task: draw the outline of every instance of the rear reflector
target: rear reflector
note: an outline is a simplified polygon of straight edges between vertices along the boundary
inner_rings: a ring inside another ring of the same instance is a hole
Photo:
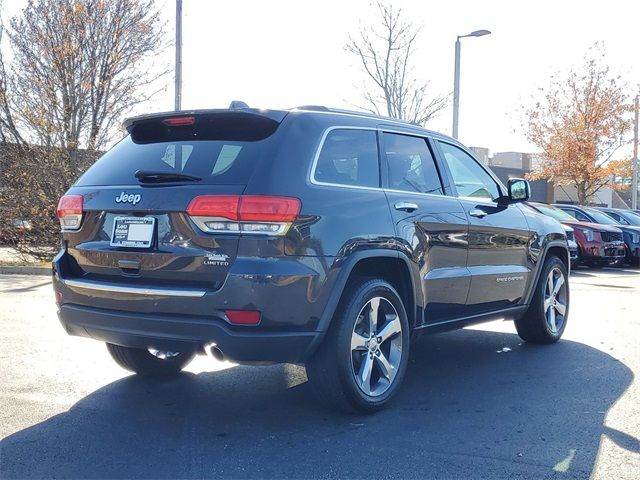
[[[63,230],[77,230],[80,226],[83,214],[83,197],[80,195],[65,195],[60,198],[57,208],[57,215],[60,221],[61,226]]]
[[[279,222],[290,223],[294,221],[300,212],[301,204],[299,199],[291,197],[263,196],[249,195],[242,196],[214,195],[203,195],[195,198],[191,201],[187,209],[187,213],[192,216],[201,216],[226,219],[245,222]]]
[[[258,311],[234,310],[226,310],[225,313],[231,324],[240,325],[256,325],[260,323],[261,317],[261,313]]]
[[[187,116],[185,117],[175,117],[164,119],[163,122],[164,123],[169,126],[192,125],[193,125],[195,121],[195,117],[191,116]]]

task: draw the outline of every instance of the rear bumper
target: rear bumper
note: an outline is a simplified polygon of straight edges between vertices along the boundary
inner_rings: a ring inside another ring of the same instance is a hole
[[[324,336],[324,331],[318,324],[335,284],[335,273],[328,275],[319,264],[286,259],[237,258],[223,286],[217,290],[181,285],[177,282],[149,284],[136,279],[118,278],[101,279],[86,275],[79,275],[70,267],[68,255],[63,250],[53,261],[53,286],[59,306],[59,319],[69,334],[129,347],[165,350],[200,349],[206,344],[214,342],[227,358],[240,362],[278,362],[301,363],[311,355]],[[232,325],[225,313],[226,310],[259,310],[262,314],[260,324],[255,326]]]
[[[252,362],[261,361],[294,363],[303,361],[308,357],[321,334],[317,332],[265,332],[235,331],[228,327],[222,319],[182,316],[139,313],[102,309],[70,304],[62,304],[59,309],[58,314],[60,321],[68,334],[129,347],[142,348],[154,348],[162,350],[187,350],[200,349],[207,343],[214,342],[228,359],[240,362]]]

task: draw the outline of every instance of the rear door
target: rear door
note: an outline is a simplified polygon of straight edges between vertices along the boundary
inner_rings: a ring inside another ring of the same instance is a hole
[[[383,178],[385,189],[400,242],[399,248],[407,254],[418,266],[422,285],[422,299],[424,307],[423,323],[435,323],[448,320],[464,313],[471,278],[466,267],[468,222],[461,204],[455,197],[447,196],[428,139],[420,136],[383,130],[380,137],[383,162]]]
[[[467,266],[471,274],[471,281],[467,303],[468,311],[473,314],[488,312],[515,305],[523,298],[530,274],[527,247],[530,236],[529,227],[519,206],[514,204],[505,206],[499,205],[496,201],[502,194],[500,186],[478,161],[460,147],[444,141],[438,141],[439,152],[446,166],[458,199],[461,203],[469,221],[469,250]]]
[[[69,256],[69,268],[65,275],[98,281],[187,288],[194,287],[216,290],[223,284],[238,251],[237,222],[231,221],[237,210],[238,195],[242,194],[258,162],[269,156],[278,122],[269,118],[234,112],[176,118],[156,118],[134,124],[130,129],[130,134],[102,157],[80,178],[69,193],[83,198],[83,218],[80,230],[63,232]],[[191,202],[202,195],[217,195],[219,216],[208,218],[189,214],[187,210],[202,208]],[[136,309],[135,302],[126,308]]]

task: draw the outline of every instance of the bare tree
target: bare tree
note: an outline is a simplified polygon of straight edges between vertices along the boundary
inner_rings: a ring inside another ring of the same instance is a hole
[[[154,60],[166,47],[164,27],[153,0],[29,0],[24,9],[4,29],[11,55],[6,57],[0,48],[0,142],[4,143],[0,158],[0,237],[11,240],[20,248],[31,253],[50,250],[57,242],[57,223],[54,208],[59,197],[91,163],[102,149],[120,132],[117,125],[124,113],[160,90],[166,69],[156,69]],[[16,219],[26,220],[31,227],[28,231],[21,227],[16,229]]]
[[[370,81],[365,84],[364,99],[367,104],[365,109],[377,114],[385,114],[390,117],[406,120],[416,124],[423,125],[439,113],[446,105],[449,96],[431,96],[428,90],[431,82],[418,79],[414,76],[411,64],[416,44],[421,28],[404,19],[401,9],[397,9],[380,1],[377,5],[379,19],[375,24],[361,28],[357,38],[350,37],[345,49],[358,58],[365,73]]]

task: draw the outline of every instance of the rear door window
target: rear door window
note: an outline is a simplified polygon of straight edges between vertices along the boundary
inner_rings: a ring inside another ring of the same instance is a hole
[[[377,140],[376,132],[372,130],[346,129],[334,129],[329,132],[325,138],[315,166],[314,175],[314,181],[321,183],[353,186],[372,187],[379,187],[379,166]]]
[[[441,181],[432,155],[425,138],[384,132],[383,137],[384,147],[389,179],[389,188],[395,190],[434,194],[443,194]]]

